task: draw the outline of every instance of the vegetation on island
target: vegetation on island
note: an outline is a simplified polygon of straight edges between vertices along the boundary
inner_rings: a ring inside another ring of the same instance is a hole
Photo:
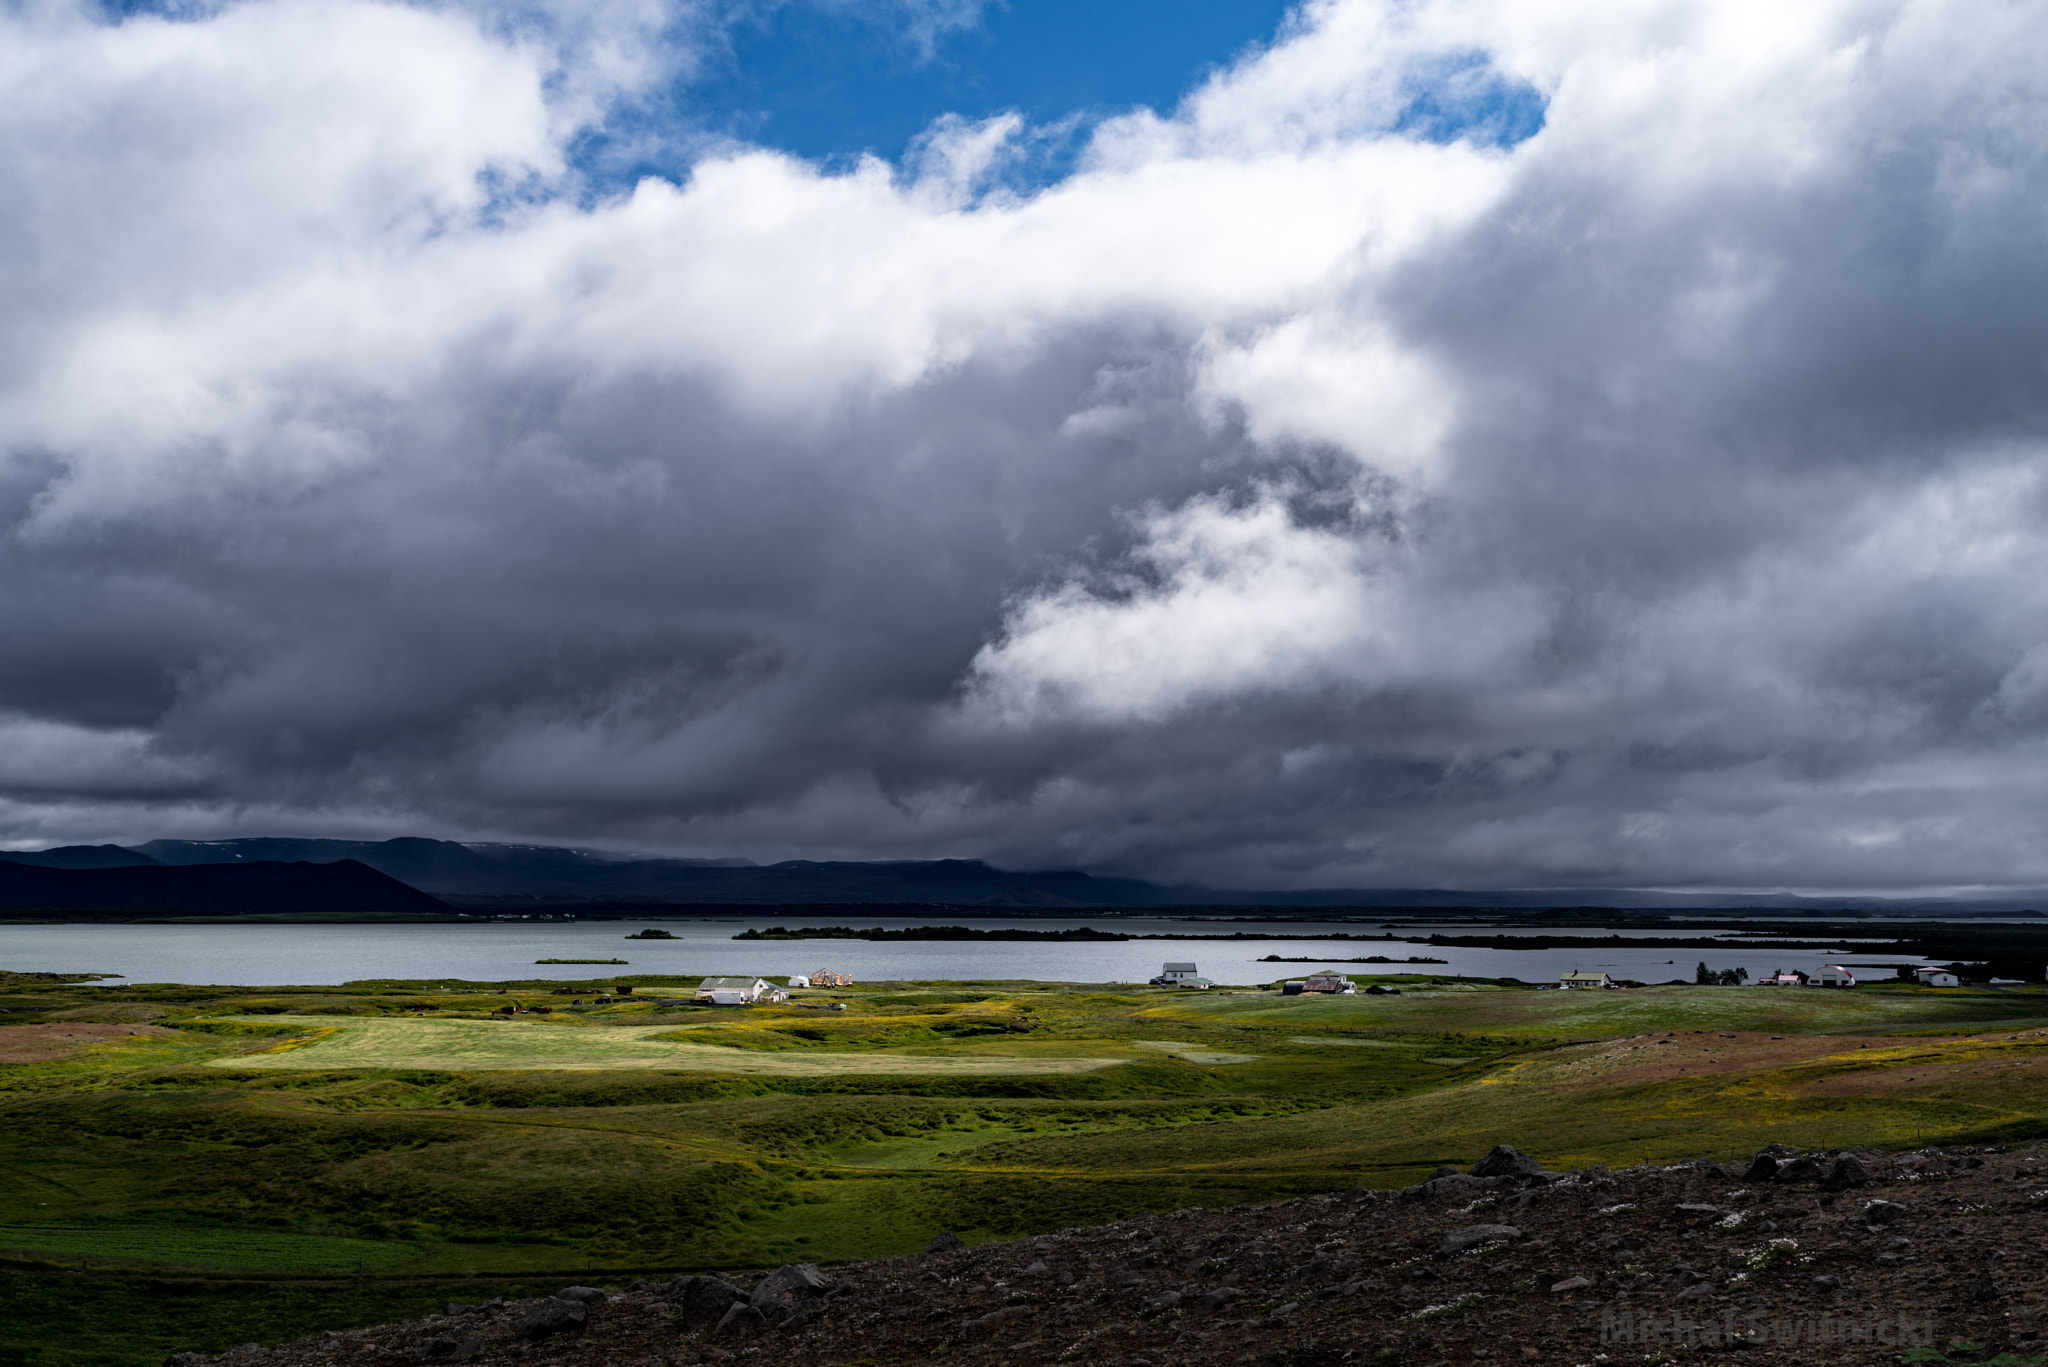
[[[1572,992],[1397,971],[1353,980],[1401,995],[1291,996],[1269,989],[1186,990],[998,981],[868,984],[740,1010],[694,1004],[695,976],[641,974],[581,982],[364,981],[335,987],[73,986],[53,975],[0,978],[0,1363],[39,1367],[158,1363],[167,1355],[415,1315],[436,1302],[662,1271],[853,1259],[917,1249],[939,1228],[985,1240],[1189,1206],[1230,1206],[1319,1191],[1411,1183],[1442,1162],[1468,1163],[1505,1135],[1553,1166],[1747,1155],[1763,1144],[1908,1146],[2048,1135],[2048,989],[1999,987],[1697,988]]]

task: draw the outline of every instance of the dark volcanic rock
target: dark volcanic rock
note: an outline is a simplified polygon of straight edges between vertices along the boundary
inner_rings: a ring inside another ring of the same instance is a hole
[[[749,1299],[746,1293],[715,1276],[694,1276],[684,1279],[675,1286],[676,1307],[688,1323],[716,1325],[733,1305],[745,1303]]]
[[[1821,1181],[1821,1190],[1829,1192],[1839,1192],[1855,1187],[1866,1186],[1875,1180],[1875,1176],[1867,1165],[1855,1155],[1843,1155],[1835,1160],[1828,1168]]]
[[[965,1247],[965,1242],[952,1232],[942,1232],[932,1237],[925,1249],[926,1254],[936,1254],[957,1251]]]
[[[815,1305],[825,1297],[830,1284],[819,1272],[815,1264],[784,1265],[760,1283],[752,1293],[750,1304],[773,1322],[780,1322]]]
[[[556,1299],[575,1301],[587,1305],[603,1301],[607,1298],[608,1293],[601,1289],[587,1286],[572,1286],[553,1293]]]
[[[733,1305],[724,1314],[715,1327],[714,1335],[720,1337],[745,1337],[762,1333],[768,1326],[768,1322],[761,1312],[750,1305]]]
[[[1495,1147],[1471,1169],[1471,1175],[1478,1177],[1503,1177],[1536,1176],[1542,1172],[1541,1164],[1529,1155],[1511,1146],[1503,1144]]]
[[[1439,1256],[1453,1256],[1484,1244],[1519,1238],[1522,1233],[1517,1227],[1499,1224],[1480,1224],[1450,1231],[1443,1235],[1437,1250]]]
[[[584,1327],[587,1320],[587,1309],[581,1302],[551,1297],[542,1301],[521,1323],[515,1332],[515,1337],[522,1340],[534,1341]]]
[[[1768,1152],[1764,1152],[1757,1155],[1744,1173],[1743,1180],[1752,1182],[1776,1180],[1781,1166],[1781,1159]]]

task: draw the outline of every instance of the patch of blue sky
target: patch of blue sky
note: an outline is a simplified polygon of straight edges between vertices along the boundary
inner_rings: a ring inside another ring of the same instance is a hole
[[[1407,100],[1393,130],[1416,139],[1440,144],[1461,140],[1502,149],[1513,147],[1542,130],[1548,106],[1542,94],[1532,86],[1499,73],[1484,52],[1464,52],[1411,71],[1407,85]]]
[[[1013,0],[976,8],[971,0],[953,8],[965,22],[935,26],[918,0],[774,0],[738,14],[725,30],[725,45],[707,54],[689,75],[590,132],[574,152],[594,194],[623,187],[649,173],[679,180],[706,148],[736,141],[785,151],[840,171],[869,154],[900,165],[916,160],[923,137],[947,115],[973,123],[1012,111],[1025,121],[995,180],[1008,188],[1028,191],[1066,176],[1101,119],[1142,106],[1167,114],[1214,71],[1275,38],[1292,5],[1285,0]],[[1546,104],[1538,90],[1500,74],[1480,52],[1447,56],[1416,70],[1395,132],[1437,143],[1465,138],[1486,146],[1509,148],[1542,128]]]
[[[578,163],[604,181],[629,183],[643,173],[679,176],[710,141],[732,139],[782,150],[839,170],[869,154],[900,164],[937,120],[949,114],[974,122],[1014,111],[1032,129],[1009,168],[1011,177],[1043,184],[1065,175],[1095,122],[1140,106],[1167,112],[1214,70],[1273,38],[1291,6],[1284,0],[1016,0],[986,6],[968,24],[933,28],[914,6],[822,0],[788,0],[738,16],[727,29],[725,48],[707,54],[689,77],[610,122],[578,148]]]

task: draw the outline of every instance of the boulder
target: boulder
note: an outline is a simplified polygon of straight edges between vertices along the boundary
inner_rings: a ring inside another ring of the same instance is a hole
[[[930,1240],[925,1250],[926,1254],[936,1254],[956,1251],[965,1247],[965,1242],[952,1232],[941,1232]]]
[[[1710,1299],[1713,1295],[1713,1287],[1703,1282],[1688,1287],[1678,1293],[1675,1299],[1679,1301],[1696,1301]]]
[[[1825,1169],[1818,1159],[1808,1156],[1799,1156],[1782,1163],[1778,1169],[1776,1179],[1780,1181],[1800,1181],[1817,1180],[1824,1175]]]
[[[1593,1285],[1590,1280],[1582,1276],[1575,1276],[1553,1283],[1549,1288],[1552,1294],[1565,1294],[1585,1289]]]
[[[1821,1180],[1821,1191],[1837,1192],[1871,1184],[1875,1177],[1868,1166],[1855,1155],[1845,1155],[1836,1159],[1827,1169]]]
[[[1777,1178],[1781,1164],[1780,1159],[1766,1151],[1758,1154],[1743,1174],[1743,1180],[1752,1182],[1771,1181]]]
[[[1183,1298],[1178,1290],[1170,1290],[1145,1302],[1141,1308],[1141,1315],[1156,1315],[1177,1306]]]
[[[1907,1208],[1899,1204],[1879,1199],[1868,1202],[1862,1214],[1865,1222],[1873,1226],[1887,1225],[1895,1223],[1907,1214]]]
[[[554,1298],[574,1301],[587,1305],[594,1304],[607,1299],[608,1293],[602,1289],[580,1285],[565,1288],[554,1293]]]
[[[485,1338],[480,1334],[471,1334],[457,1346],[455,1350],[446,1360],[450,1362],[460,1363],[472,1361],[483,1354],[487,1346]]]
[[[749,1298],[746,1293],[715,1276],[699,1275],[681,1279],[675,1288],[679,1311],[686,1321],[700,1326],[717,1324],[733,1305],[745,1303]]]
[[[752,1293],[750,1305],[774,1322],[780,1322],[822,1301],[831,1285],[819,1272],[815,1264],[785,1265],[762,1280]]]
[[[443,1313],[448,1317],[453,1318],[465,1316],[476,1312],[482,1308],[480,1305],[469,1303],[448,1302]]]
[[[715,1337],[748,1337],[764,1332],[768,1326],[767,1321],[760,1311],[750,1305],[734,1304],[727,1309],[716,1325],[713,1332]]]
[[[1036,1277],[1046,1275],[1051,1271],[1049,1265],[1041,1259],[1036,1259],[1022,1270],[1020,1276]]]
[[[1447,1197],[1473,1197],[1490,1190],[1499,1183],[1499,1179],[1480,1178],[1465,1174],[1454,1173],[1443,1177],[1431,1179],[1413,1188],[1406,1189],[1403,1194],[1405,1199],[1439,1199]]]
[[[1242,1296],[1242,1292],[1237,1288],[1229,1286],[1221,1286],[1206,1293],[1199,1298],[1199,1303],[1206,1309],[1213,1311],[1220,1311]]]
[[[421,1362],[436,1361],[452,1357],[458,1347],[457,1341],[446,1337],[433,1337],[421,1345],[418,1356]]]
[[[1463,1170],[1455,1166],[1449,1165],[1439,1165],[1423,1180],[1427,1181],[1449,1176],[1463,1175]]]
[[[1511,1146],[1502,1144],[1495,1147],[1471,1169],[1472,1175],[1478,1177],[1533,1177],[1542,1174],[1541,1164],[1534,1158]]]
[[[1522,1232],[1516,1227],[1498,1224],[1479,1224],[1450,1231],[1443,1235],[1437,1250],[1438,1256],[1453,1256],[1485,1244],[1519,1238]]]
[[[550,1297],[539,1304],[516,1329],[515,1337],[521,1340],[534,1341],[582,1328],[587,1321],[587,1309],[581,1302]]]

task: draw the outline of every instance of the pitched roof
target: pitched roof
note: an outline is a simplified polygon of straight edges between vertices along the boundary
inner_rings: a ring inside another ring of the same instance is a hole
[[[1168,962],[1163,965],[1163,972],[1179,972],[1192,973],[1196,971],[1196,964],[1192,962]]]
[[[698,991],[733,990],[752,990],[760,980],[750,976],[741,977],[716,977],[706,978],[700,985]]]

